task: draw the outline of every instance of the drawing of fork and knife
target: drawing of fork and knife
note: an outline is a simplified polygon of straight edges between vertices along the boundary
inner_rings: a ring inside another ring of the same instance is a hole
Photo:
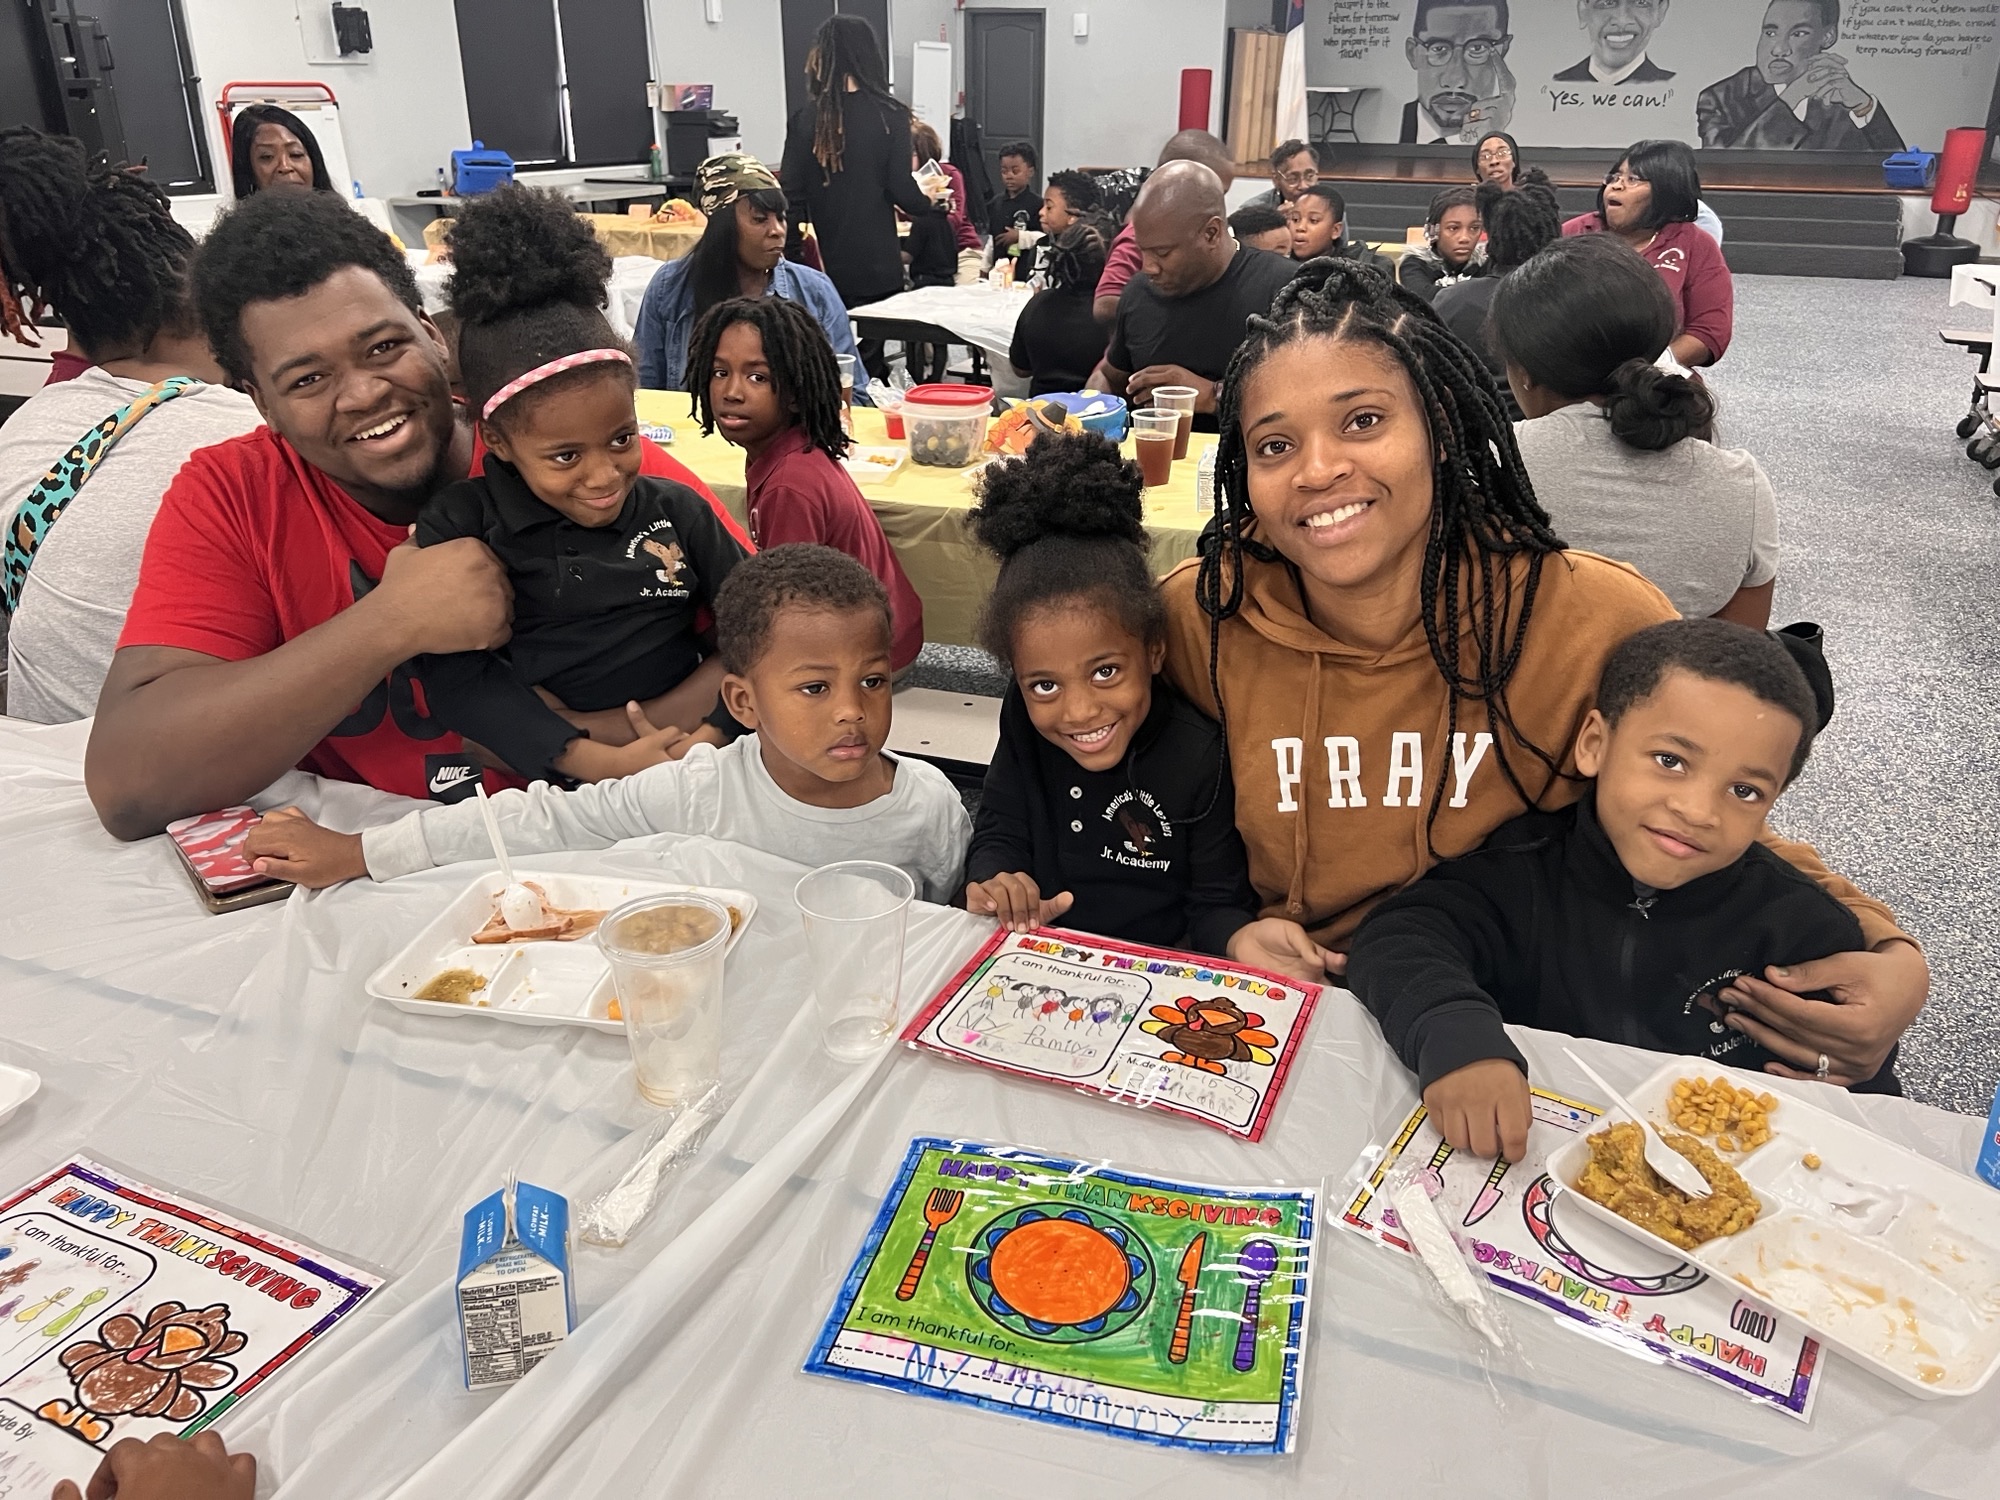
[[[1247,1373],[1254,1369],[1262,1290],[1278,1269],[1277,1247],[1269,1240],[1257,1239],[1247,1242],[1239,1253],[1235,1269],[1238,1282],[1243,1288],[1239,1317],[1239,1330],[1231,1361],[1236,1372]],[[1176,1279],[1183,1288],[1168,1353],[1170,1363],[1183,1364],[1188,1358],[1192,1325],[1207,1238],[1205,1230],[1192,1238],[1182,1256]]]
[[[1464,1227],[1471,1227],[1487,1216],[1502,1199],[1501,1184],[1511,1165],[1503,1157],[1496,1160],[1479,1192],[1462,1221]],[[1438,1198],[1443,1190],[1442,1170],[1456,1149],[1447,1142],[1440,1142],[1431,1159],[1420,1172],[1428,1194],[1432,1199]]]

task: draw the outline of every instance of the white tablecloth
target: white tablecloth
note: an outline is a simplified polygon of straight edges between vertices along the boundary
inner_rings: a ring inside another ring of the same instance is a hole
[[[981,348],[1002,371],[1007,370],[1015,326],[1032,293],[1025,287],[1003,290],[982,282],[977,284],[919,288],[849,310],[854,320],[876,318],[928,323],[947,329],[961,341]]]
[[[664,262],[647,256],[620,256],[614,258],[612,275],[607,284],[607,318],[620,336],[629,340],[633,335],[640,306],[647,287]],[[414,269],[426,311],[435,314],[448,308],[447,288],[452,269],[448,262],[416,263]],[[423,262],[423,252],[408,252],[415,262]]]
[[[1407,1262],[1328,1226],[1313,1309],[1299,1452],[1277,1461],[1187,1455],[804,1375],[799,1368],[910,1138],[918,1133],[1017,1143],[1201,1181],[1324,1184],[1331,1220],[1349,1164],[1413,1103],[1412,1085],[1351,998],[1328,994],[1263,1144],[1251,1146],[1206,1129],[899,1049],[873,1075],[835,1066],[819,1055],[809,1014],[791,1024],[809,982],[789,892],[797,867],[732,846],[662,837],[562,863],[748,886],[764,905],[728,967],[732,1017],[723,1059],[735,1106],[633,1245],[577,1254],[581,1326],[565,1347],[510,1392],[469,1396],[460,1387],[449,1286],[460,1212],[511,1169],[580,1198],[623,1165],[644,1119],[619,1037],[410,1016],[364,998],[364,976],[471,878],[471,866],[217,918],[201,912],[162,840],[120,847],[99,831],[80,784],[81,726],[44,730],[0,720],[0,1059],[42,1072],[42,1093],[0,1127],[0,1160],[13,1183],[81,1149],[383,1266],[398,1278],[347,1327],[224,1418],[224,1436],[254,1449],[282,1497],[679,1495],[1034,1496],[1448,1494],[1521,1495],[1989,1496],[2000,1465],[2000,1386],[1965,1401],[1916,1401],[1833,1356],[1810,1426],[1566,1331],[1523,1305],[1508,1308],[1531,1365],[1488,1376]],[[1958,1168],[1972,1160],[1979,1122],[1906,1103],[1827,1093],[1817,1100]],[[906,1000],[927,996],[986,930],[966,914],[922,907],[913,915]],[[1636,1082],[1657,1059],[1594,1043],[1588,1054],[1616,1083]],[[381,817],[400,804],[381,795],[333,787],[329,818]],[[1522,1036],[1539,1080],[1579,1089],[1550,1038]],[[844,1119],[827,1106],[859,1081],[866,1086]]]

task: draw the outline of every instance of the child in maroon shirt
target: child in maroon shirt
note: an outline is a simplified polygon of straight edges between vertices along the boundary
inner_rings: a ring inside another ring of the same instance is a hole
[[[835,356],[822,328],[807,310],[780,297],[720,302],[703,317],[691,337],[688,368],[704,433],[717,431],[746,452],[748,505],[753,540],[760,549],[795,542],[819,542],[855,557],[881,581],[890,595],[893,617],[892,665],[898,673],[914,661],[923,643],[922,604],[866,500],[840,463],[850,444],[841,424],[841,392]]]

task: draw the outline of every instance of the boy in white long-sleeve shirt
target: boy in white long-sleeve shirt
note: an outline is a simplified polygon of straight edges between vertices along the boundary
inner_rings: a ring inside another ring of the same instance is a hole
[[[737,565],[715,600],[717,635],[726,672],[721,695],[732,715],[755,731],[722,748],[700,744],[684,757],[624,778],[563,791],[541,783],[497,795],[492,803],[510,854],[596,849],[630,838],[666,832],[700,834],[744,844],[811,866],[865,857],[905,868],[926,900],[947,901],[955,891],[971,831],[957,791],[936,767],[883,754],[892,715],[891,620],[888,596],[873,574],[845,554],[820,545],[797,544],[773,548]],[[491,853],[479,809],[465,802],[420,810],[359,835],[333,833],[291,808],[272,813],[252,832],[245,851],[259,870],[314,889],[365,875],[380,880]]]

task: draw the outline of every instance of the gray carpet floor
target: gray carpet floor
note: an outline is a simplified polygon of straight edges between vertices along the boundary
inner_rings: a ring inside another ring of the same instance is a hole
[[[1977,322],[1963,312],[1947,317],[1947,283],[1850,281],[1740,276],[1735,344],[1711,380],[1723,403],[1723,441],[1756,454],[1780,497],[1783,555],[1773,623],[1812,618],[1824,626],[1840,699],[1837,714],[1802,778],[1779,805],[1773,821],[1789,836],[1814,842],[1830,864],[1891,905],[1905,928],[1926,944],[1934,976],[1930,1003],[1905,1041],[1900,1073],[1911,1096],[1938,1106],[1984,1115],[2000,1074],[2000,936],[1995,935],[1996,851],[2000,846],[2000,508],[1986,472],[1967,460],[1952,428],[1965,411],[1974,362],[1937,341],[1940,325]],[[997,695],[1006,680],[990,657],[969,648],[926,646],[915,684]]]

